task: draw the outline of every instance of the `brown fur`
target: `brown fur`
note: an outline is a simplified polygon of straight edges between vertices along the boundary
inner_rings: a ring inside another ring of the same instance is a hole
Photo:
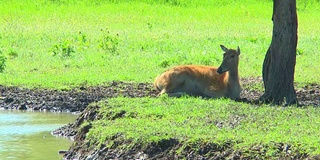
[[[154,85],[157,90],[160,91],[159,95],[166,93],[170,96],[178,97],[184,94],[214,98],[227,97],[234,99],[240,98],[240,92],[241,90],[238,75],[238,57],[240,53],[240,49],[236,50],[228,49],[221,45],[221,47],[225,52],[223,61],[219,68],[212,66],[205,66],[189,65],[177,66],[170,69],[164,72],[158,76],[155,80]]]

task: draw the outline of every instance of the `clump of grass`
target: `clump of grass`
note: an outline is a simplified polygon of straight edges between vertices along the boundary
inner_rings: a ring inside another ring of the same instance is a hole
[[[101,29],[102,34],[99,40],[99,47],[104,53],[108,53],[112,55],[118,54],[119,37],[119,34],[113,35],[112,35],[108,29],[104,30],[105,29]]]
[[[89,48],[89,42],[87,41],[87,37],[84,33],[80,31],[79,33],[74,36],[70,36],[69,38],[60,38],[60,39],[59,43],[53,45],[53,47],[49,50],[51,51],[53,56],[56,56],[62,58],[69,58],[73,57],[73,54],[77,52],[77,53],[82,52]]]
[[[2,51],[0,48],[0,72],[3,72],[5,70],[6,66],[6,60],[7,60],[5,56],[4,56]]]
[[[65,39],[60,42],[54,45],[51,50],[53,54],[51,55],[56,56],[57,56],[61,58],[70,58],[75,51],[75,47],[72,40],[70,39]]]
[[[159,66],[163,68],[168,68],[166,67],[170,66],[170,62],[167,60],[162,61],[159,65]]]
[[[79,51],[84,51],[89,48],[89,44],[90,45],[88,41],[88,39],[85,33],[84,33],[80,31],[79,32],[76,37],[75,40],[76,45]]]
[[[17,57],[19,56],[17,55],[19,55],[17,51],[11,50],[8,54],[9,58],[13,59]]]

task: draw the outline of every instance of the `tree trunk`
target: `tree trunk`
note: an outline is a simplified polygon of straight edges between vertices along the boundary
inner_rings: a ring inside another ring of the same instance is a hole
[[[272,21],[273,19],[273,31],[272,42],[266,54],[263,65],[263,69],[262,71],[265,93],[260,97],[260,101],[267,102],[265,103],[281,104],[285,103],[286,105],[297,104],[296,94],[293,83],[294,81],[294,75],[296,59],[296,49],[298,37],[297,36],[297,27],[298,25],[296,9],[296,0],[274,0]]]

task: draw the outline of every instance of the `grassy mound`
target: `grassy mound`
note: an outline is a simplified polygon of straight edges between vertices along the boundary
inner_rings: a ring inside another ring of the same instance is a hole
[[[150,158],[173,158],[178,159],[183,157],[189,159],[200,157],[207,158],[211,157],[258,158],[282,158],[286,157],[297,158],[303,158],[318,155],[320,154],[320,145],[318,141],[319,133],[319,124],[320,116],[318,109],[311,107],[300,108],[292,107],[287,107],[255,106],[243,103],[234,102],[227,99],[211,100],[207,100],[199,98],[187,97],[177,99],[164,96],[160,98],[123,98],[125,97],[114,98],[90,105],[82,114],[81,130],[76,137],[74,145],[65,157],[77,157],[97,156],[101,158],[108,156],[116,158],[143,156]]]

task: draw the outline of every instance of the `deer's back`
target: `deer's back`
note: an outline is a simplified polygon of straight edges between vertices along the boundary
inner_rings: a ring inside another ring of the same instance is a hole
[[[176,87],[182,86],[182,84],[186,87],[192,89],[196,88],[203,92],[205,90],[224,90],[227,86],[227,81],[228,73],[218,74],[217,72],[217,68],[219,67],[211,66],[202,66],[190,65],[187,65],[183,66],[177,66],[170,69],[166,71],[157,77],[155,83],[160,83],[166,85],[176,85]]]

